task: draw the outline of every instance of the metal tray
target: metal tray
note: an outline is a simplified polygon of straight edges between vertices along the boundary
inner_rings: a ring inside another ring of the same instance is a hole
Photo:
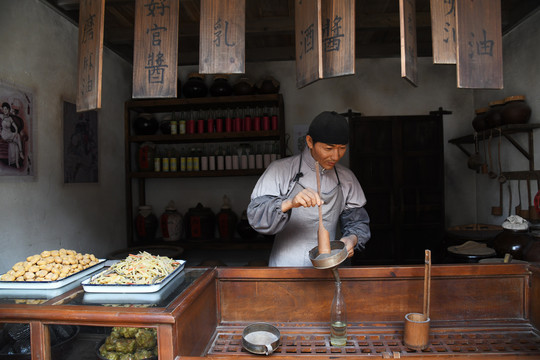
[[[185,260],[176,260],[180,265],[171,273],[164,278],[161,282],[154,284],[91,284],[90,281],[103,273],[103,271],[82,282],[82,285],[85,292],[94,293],[151,293],[159,291],[162,288],[184,269]]]
[[[0,281],[0,289],[14,289],[35,290],[39,290],[56,289],[67,285],[97,271],[103,267],[105,263],[106,259],[99,259],[98,263],[90,267],[71,275],[59,280],[51,281]]]

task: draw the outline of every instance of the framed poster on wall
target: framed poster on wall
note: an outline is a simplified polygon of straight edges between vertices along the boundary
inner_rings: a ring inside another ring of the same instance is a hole
[[[97,111],[89,111],[76,113],[76,104],[64,101],[63,106],[64,113],[63,130],[63,141],[64,145],[63,152],[64,183],[98,183],[98,145],[97,122]]]
[[[0,102],[1,106],[0,117],[1,122],[0,137],[0,176],[34,176],[33,159],[33,133],[32,129],[33,125],[33,97],[31,93],[23,89],[7,84],[0,82]]]

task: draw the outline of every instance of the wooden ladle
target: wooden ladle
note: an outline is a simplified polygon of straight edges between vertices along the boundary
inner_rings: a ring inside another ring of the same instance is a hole
[[[319,254],[331,254],[330,237],[329,232],[325,228],[323,223],[322,212],[322,208],[320,204],[318,207],[319,215],[318,238],[318,246]],[[317,185],[317,191],[320,198],[321,196],[321,189],[320,180],[319,163],[316,161],[315,165]]]

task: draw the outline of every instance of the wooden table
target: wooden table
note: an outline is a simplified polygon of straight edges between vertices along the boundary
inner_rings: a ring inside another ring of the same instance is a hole
[[[431,287],[431,326],[429,347],[423,351],[410,350],[403,346],[403,322],[405,313],[422,311],[423,266],[392,266],[340,268],[339,273],[342,281],[348,316],[348,338],[346,347],[332,347],[329,343],[329,318],[334,286],[331,271],[308,268],[229,268],[197,269],[196,276],[182,292],[163,303],[151,308],[129,308],[79,304],[82,288],[77,288],[39,305],[0,303],[0,322],[30,322],[32,331],[32,360],[50,360],[47,324],[68,324],[98,326],[150,326],[158,328],[159,360],[229,359],[261,357],[246,352],[241,345],[242,330],[247,324],[260,321],[271,323],[280,329],[282,343],[272,356],[276,359],[290,359],[298,356],[316,359],[329,359],[337,357],[396,358],[418,359],[422,358],[453,359],[540,359],[540,266],[528,264],[455,264],[432,266]]]

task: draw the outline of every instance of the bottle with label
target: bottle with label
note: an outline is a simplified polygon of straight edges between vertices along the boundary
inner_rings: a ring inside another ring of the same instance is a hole
[[[154,158],[154,171],[157,172],[161,172],[161,159],[162,155],[160,151],[156,150],[156,154]]]
[[[186,158],[186,171],[193,171],[193,156],[195,151],[192,147],[189,153]]]
[[[170,171],[173,172],[177,172],[178,170],[178,165],[177,161],[178,155],[176,150],[174,149],[172,149],[170,153],[170,161],[169,159],[170,165]]]
[[[224,170],[225,166],[224,161],[225,163],[225,153],[221,145],[220,145],[216,153],[216,166],[217,170]]]
[[[347,338],[347,329],[346,308],[344,299],[342,291],[342,285],[341,281],[335,281],[335,285],[334,296],[332,303],[331,312],[331,336],[330,340],[332,346],[345,346]]]
[[[180,171],[182,172],[186,171],[187,167],[187,164],[186,151],[184,147],[182,147],[180,153]]]
[[[208,170],[212,170],[210,171],[216,170],[216,157],[213,144],[212,146],[211,144],[208,153]]]
[[[186,123],[185,114],[183,111],[180,115],[180,118],[178,122],[178,133],[182,135],[186,134]]]
[[[192,148],[192,153],[191,155],[192,157],[193,171],[200,171],[200,149],[196,148]]]

